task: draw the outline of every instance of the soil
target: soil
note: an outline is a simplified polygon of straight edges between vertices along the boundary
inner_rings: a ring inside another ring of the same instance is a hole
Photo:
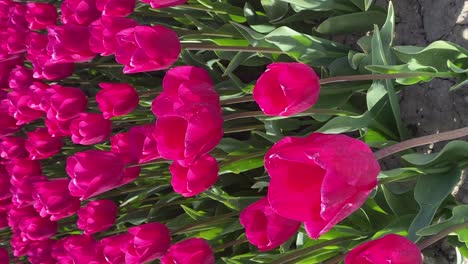
[[[468,48],[468,0],[401,0],[393,2],[396,14],[396,30],[395,45],[408,45],[425,46],[437,40],[447,40]],[[456,81],[451,79],[436,79],[428,83],[407,87],[400,93],[400,102],[402,118],[414,137],[443,132],[468,126],[468,85],[449,93],[449,89]],[[431,263],[444,264],[455,263],[455,252],[445,240],[425,250],[425,263]],[[453,194],[459,202],[468,204],[468,173],[465,171],[458,187]],[[440,150],[446,142],[419,148],[420,152],[429,153]],[[385,6],[389,4],[387,0],[376,1]],[[468,264],[468,260],[465,260],[464,264]]]

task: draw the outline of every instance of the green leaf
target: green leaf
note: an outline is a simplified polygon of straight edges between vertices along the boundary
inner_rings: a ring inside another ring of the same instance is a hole
[[[279,0],[261,0],[261,3],[270,21],[273,22],[277,21],[281,19],[285,16],[288,11],[289,7],[289,3]]]
[[[351,0],[355,5],[361,9],[361,10],[366,11],[371,7],[374,1],[375,0]]]
[[[382,184],[382,190],[386,201],[388,205],[392,211],[395,215],[400,216],[412,214],[414,215],[417,211],[417,205],[414,200],[413,194],[411,192],[407,192],[400,194],[396,194],[390,191],[388,187]]]
[[[192,218],[192,219],[197,221],[203,219],[205,219],[207,214],[206,213],[206,212],[201,211],[197,211],[193,209],[181,204],[182,205],[180,205],[187,215]]]
[[[431,81],[437,72],[435,68],[428,66],[420,65],[416,60],[411,60],[407,64],[399,65],[393,65],[389,66],[385,65],[369,65],[365,68],[375,73],[386,74],[410,73],[417,74],[421,74],[419,75],[402,78],[396,78],[396,82],[405,85],[412,85],[421,82],[427,82]]]
[[[445,165],[463,162],[468,160],[468,142],[457,140],[447,143],[441,151],[437,153],[427,154],[418,154],[418,153],[403,155],[402,159],[411,164],[421,167],[433,167],[437,166],[441,167]]]
[[[458,205],[460,206],[455,206],[452,210],[452,215],[453,216],[448,219],[427,227],[418,231],[416,235],[423,236],[430,236],[438,233],[445,229],[455,225],[460,224],[467,222],[468,222],[468,205]]]
[[[438,208],[443,201],[451,192],[460,179],[461,171],[457,168],[455,168],[446,173],[437,174],[421,176],[419,178],[416,185],[414,195],[415,199],[420,207],[419,212],[414,219],[408,231],[409,235],[408,238],[413,241],[416,241],[421,237],[416,233],[420,230],[428,226],[431,222]]]
[[[348,5],[337,2],[339,1],[333,0],[282,0],[291,4],[293,8],[296,12],[302,10],[307,9],[317,11],[328,11],[335,10],[346,11],[351,12],[349,11],[354,11],[356,10],[352,7]]]
[[[242,173],[242,172],[261,167],[263,166],[263,158],[261,157],[257,157],[255,158],[245,159],[236,161],[229,164],[220,168],[219,174],[231,173],[238,174]]]
[[[290,56],[299,61],[314,66],[326,66],[336,59],[342,57],[346,56],[348,52],[348,48],[340,44],[324,39],[297,32],[287,27],[283,26],[273,31],[265,36],[265,40],[270,43],[275,45]]]
[[[340,34],[360,32],[365,32],[373,29],[373,25],[376,24],[380,26],[384,24],[385,18],[385,14],[379,11],[368,11],[366,12],[360,12],[354,13],[331,17],[327,19],[318,26],[316,30],[322,34]]]
[[[258,32],[262,33],[266,33],[270,32],[275,29],[275,27],[269,23],[268,18],[264,15],[266,14],[261,14],[258,12],[256,12],[252,5],[248,2],[244,5],[244,15],[246,18],[251,28],[252,28]]]
[[[439,71],[444,72],[451,70],[450,69],[447,64],[447,60],[454,61],[461,59],[466,59],[468,56],[468,51],[462,47],[456,44],[446,41],[435,41],[426,47],[406,46],[399,46],[393,47],[394,52],[398,58],[405,63],[408,63],[412,59],[416,60],[419,64],[434,67]]]

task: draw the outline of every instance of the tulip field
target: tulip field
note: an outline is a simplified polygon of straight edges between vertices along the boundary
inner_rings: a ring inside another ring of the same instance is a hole
[[[468,49],[442,39],[425,46],[397,46],[394,42],[396,19],[392,1],[384,6],[372,0],[101,0],[24,1],[0,0],[0,263],[64,264],[138,264],[151,263],[174,264],[293,264],[423,264],[429,248],[444,240],[456,256],[453,263],[462,264],[468,257],[468,206],[456,200],[452,195],[468,164],[468,127],[415,138],[402,121],[399,103],[402,89],[439,78],[453,80],[452,90],[468,88]],[[444,142],[440,151],[426,154],[417,147]],[[337,41],[339,36],[352,36],[355,41]]]

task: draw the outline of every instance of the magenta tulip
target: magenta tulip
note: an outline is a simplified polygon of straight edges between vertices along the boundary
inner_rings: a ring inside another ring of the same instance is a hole
[[[163,8],[180,5],[187,3],[187,0],[142,0],[142,2],[149,3],[150,3],[151,7],[156,9],[159,8]]]
[[[57,260],[53,258],[51,254],[55,240],[49,239],[41,241],[32,241],[28,250],[26,254],[28,257],[29,262],[33,264],[35,263],[40,264],[56,264]]]
[[[35,2],[31,2],[26,4],[27,9],[26,14],[26,21],[27,19],[29,29],[33,30],[37,30],[46,29],[47,26],[54,25],[57,23],[57,10],[55,6],[51,4],[45,3]]]
[[[13,91],[8,93],[7,97],[8,103],[9,109],[8,107],[9,114],[17,120],[16,124],[20,125],[32,122],[44,116],[44,111],[38,110],[31,108],[31,104],[32,100],[31,94],[27,91]]]
[[[87,107],[87,98],[85,94],[80,89],[71,87],[65,87],[58,85],[54,85],[50,87],[55,90],[55,94],[50,97],[50,108],[48,112],[48,116],[52,116],[56,119],[60,121],[64,121],[72,119],[79,116],[79,114],[85,111]]]
[[[133,236],[127,233],[117,235],[111,236],[105,238],[100,241],[100,246],[102,249],[103,255],[107,262],[105,263],[125,263],[125,255],[126,249],[131,242],[132,244]]]
[[[17,122],[15,118],[9,115],[9,103],[7,99],[2,99],[4,100],[0,100],[0,138],[10,135],[18,131],[18,130],[22,127],[15,122]]]
[[[217,161],[213,157],[208,154],[206,154],[187,166],[185,166],[178,161],[171,164],[170,171],[172,175],[171,184],[175,192],[180,194],[185,197],[189,197],[194,196],[206,190],[210,187],[217,181],[219,168]]]
[[[190,104],[202,104],[213,108],[213,111],[217,111],[221,112],[219,96],[215,90],[213,83],[207,71],[201,68],[190,66],[180,66],[172,69],[167,72],[163,80],[163,92],[152,102],[152,110],[155,115],[159,117],[170,115],[185,105]]]
[[[42,171],[40,162],[38,161],[27,159],[14,159],[5,164],[5,167],[9,174],[12,182],[21,180],[26,177],[30,176],[41,175]]]
[[[28,155],[27,151],[25,147],[25,139],[18,137],[12,136],[8,136],[6,137],[0,138],[0,157],[4,159],[11,159],[26,158]]]
[[[302,63],[273,63],[267,66],[268,69],[261,75],[256,84],[253,91],[253,96],[255,100],[266,115],[275,116],[290,116],[306,110],[314,105],[317,101],[320,90],[319,78],[311,67]]]
[[[34,184],[35,188],[33,195],[35,202],[34,207],[39,214],[43,217],[50,216],[51,221],[56,221],[62,219],[71,215],[75,213],[80,207],[80,201],[75,197],[71,196],[68,190],[69,180],[65,178],[60,178]]]
[[[98,200],[89,202],[86,206],[82,208],[77,212],[78,218],[77,224],[78,228],[84,231],[84,233],[89,235],[106,230],[112,226],[115,222],[118,210],[117,205],[113,201],[109,200]]]
[[[60,6],[61,14],[61,20],[63,24],[74,24],[86,26],[92,22],[100,17],[101,15],[100,11],[96,8],[96,0],[64,0]]]
[[[55,155],[61,150],[62,146],[62,142],[61,138],[57,137],[52,137],[48,132],[47,128],[37,128],[36,130],[27,133],[28,139],[26,140],[25,147],[29,153],[29,157],[33,160],[38,159],[45,159]]]
[[[106,263],[102,256],[102,252],[98,251],[100,250],[99,243],[90,236],[84,235],[71,235],[63,238],[57,241],[54,245],[51,253],[54,258],[58,261],[57,263],[89,264],[93,264]]]
[[[10,177],[4,166],[5,165],[0,164],[0,200],[5,200],[11,197],[10,186]],[[0,210],[1,212],[1,208]]]
[[[127,74],[142,72],[161,70],[170,67],[178,58],[181,51],[181,46],[177,34],[172,30],[160,25],[154,26],[138,26],[120,31],[116,36],[117,42],[117,48],[115,54],[116,61],[124,66],[123,72]]]
[[[70,126],[72,119],[63,121],[58,119],[49,111],[46,119],[45,120],[45,125],[48,129],[48,133],[53,137],[71,136],[70,127]]]
[[[19,224],[19,229],[21,233],[20,235],[25,239],[37,241],[42,240],[46,240],[53,236],[57,232],[58,226],[57,222],[51,221],[49,219],[40,217],[39,215],[34,217],[30,217],[22,220]]]
[[[133,264],[146,263],[161,257],[161,256],[165,254],[170,245],[171,240],[169,231],[167,227],[160,223],[155,222],[129,228],[128,231],[133,237],[130,243],[126,249],[125,262],[128,264]]]
[[[268,190],[268,199],[272,208],[281,216],[298,221],[305,222],[306,231],[312,238],[317,238],[332,228],[332,227],[358,209],[366,200],[371,191],[375,188],[380,167],[371,150],[365,143],[344,135],[330,135],[318,133],[314,133],[305,138],[293,137],[285,137],[274,145],[265,155],[265,166],[271,178]]]
[[[170,116],[164,116],[157,119],[153,134],[157,142],[158,151],[161,157],[172,160],[186,160],[184,163],[192,161],[202,156],[212,150],[219,142],[223,135],[222,124],[223,126],[223,119],[219,112],[215,111],[210,107],[198,104],[198,105],[192,104],[179,108],[177,112]]]
[[[8,251],[4,248],[0,248],[0,263],[10,263],[9,259],[9,255]]]
[[[101,11],[103,16],[125,17],[126,16],[131,14],[135,8],[136,2],[135,0],[96,0],[96,5],[98,10]]]
[[[103,115],[96,113],[81,113],[77,118],[71,121],[70,126],[71,137],[72,141],[76,144],[87,145],[91,145],[105,141],[110,137],[112,126],[112,122],[104,118]]]
[[[133,111],[138,105],[139,99],[138,94],[134,87],[128,84],[122,83],[100,83],[99,85],[103,90],[99,91],[96,95],[96,100],[98,104],[98,107],[103,113],[104,118],[109,119],[115,116],[125,115]]]
[[[10,190],[12,195],[11,200],[14,206],[19,207],[23,207],[35,204],[33,193],[35,190],[35,184],[41,182],[47,181],[47,177],[40,175],[35,175],[29,176],[29,175],[21,179],[17,179],[11,178],[10,181],[11,185]]]
[[[292,237],[298,231],[301,222],[285,218],[277,214],[271,207],[266,197],[265,197],[245,208],[240,215],[240,223],[244,226],[247,237],[250,243],[258,247],[260,251],[267,251],[278,247]]]
[[[383,263],[402,264],[423,264],[421,252],[418,247],[413,242],[402,236],[394,234],[390,234],[382,237],[381,238],[364,243],[351,250],[346,256],[344,260],[345,264],[379,264]]]
[[[18,65],[13,69],[11,70],[8,83],[10,89],[15,90],[21,90],[28,89],[31,84],[32,86],[34,79],[32,70],[20,65]]]
[[[106,16],[102,16],[101,18],[95,21],[89,25],[90,37],[89,42],[91,50],[96,53],[100,53],[101,56],[108,56],[114,54],[116,50],[117,46],[116,34],[125,29],[132,28],[139,24],[134,20],[129,18],[119,17]]]
[[[87,151],[79,152],[67,158],[66,166],[66,170],[71,179],[69,186],[70,193],[74,196],[80,197],[81,200],[84,200],[122,185],[122,179],[124,176],[124,164],[122,158],[117,154],[108,151],[88,150]]]
[[[207,241],[201,238],[191,238],[172,245],[167,252],[161,259],[161,264],[214,264],[215,262],[214,254],[210,246]]]
[[[47,53],[51,56],[51,61],[58,63],[85,62],[92,60],[97,54],[90,50],[89,42],[90,34],[87,26],[73,25],[62,25],[60,26],[51,26],[47,27],[48,35]]]

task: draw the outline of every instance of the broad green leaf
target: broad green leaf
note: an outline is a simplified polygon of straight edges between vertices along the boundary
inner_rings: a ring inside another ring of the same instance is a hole
[[[261,3],[270,21],[273,22],[277,21],[281,19],[285,16],[288,11],[289,7],[289,3],[279,0],[261,0]]]
[[[262,14],[256,11],[253,7],[248,1],[244,6],[244,16],[245,16],[250,27],[260,33],[268,33],[275,29],[275,27],[269,23],[269,21],[265,14]]]
[[[241,160],[236,161],[229,164],[220,168],[219,174],[231,173],[238,174],[242,173],[242,172],[261,167],[263,166],[263,157],[255,157],[257,158],[252,158]]]
[[[412,214],[414,215],[417,211],[417,205],[411,192],[408,192],[400,194],[396,194],[390,191],[388,187],[382,184],[382,190],[386,201],[388,205],[391,209],[395,215],[400,216]]]
[[[371,7],[374,1],[375,0],[351,0],[355,5],[361,9],[361,10],[366,11]]]
[[[340,2],[342,2],[343,1],[331,0],[284,0],[282,1],[290,3],[294,10],[297,12],[305,9],[317,11],[328,11],[335,10],[352,12],[353,11],[357,11],[351,6]]]
[[[423,228],[427,227],[431,222],[438,208],[443,201],[451,192],[460,179],[461,171],[457,168],[455,168],[446,173],[419,176],[415,189],[414,194],[415,199],[420,207],[419,212],[414,219],[408,231],[409,235],[408,238],[413,241],[416,241],[421,237],[416,233]]]
[[[255,148],[254,147],[246,142],[245,141],[241,141],[233,138],[229,138],[225,137],[226,138],[221,139],[220,143],[215,147],[219,149],[220,149],[227,153],[231,155],[234,155],[231,153],[235,153],[236,155],[241,153],[245,154],[246,152],[250,151]]]
[[[247,27],[237,23],[231,22],[232,25],[238,30],[240,34],[244,36],[244,37],[252,46],[259,47],[274,47],[276,46],[264,40],[265,36],[265,35],[259,33]]]
[[[461,205],[454,207],[452,210],[452,217],[448,219],[427,227],[418,231],[416,235],[423,236],[430,236],[438,233],[447,228],[451,227],[451,226],[463,223],[468,222],[468,205]]]
[[[304,34],[293,30],[293,29],[283,26],[273,31],[265,36],[265,40],[270,43],[275,45],[290,56],[299,61],[314,66],[326,66],[337,58],[347,56],[348,48],[340,44],[324,39]]]
[[[400,65],[390,65],[392,66],[384,65],[369,65],[365,68],[375,73],[386,74],[392,74],[405,73],[419,74],[421,75],[410,76],[412,77],[398,78],[396,79],[397,83],[405,85],[412,85],[421,82],[427,82],[431,81],[437,72],[435,68],[429,66],[425,66],[418,64],[416,60],[412,60],[406,64]]]
[[[180,204],[182,205],[180,205],[187,215],[192,218],[192,219],[197,221],[203,219],[205,219],[207,214],[205,213],[207,212],[199,211],[195,210],[187,206]]]
[[[409,154],[402,156],[402,159],[416,166],[425,167],[433,167],[438,166],[440,167],[447,164],[452,164],[462,162],[468,160],[468,142],[457,140],[447,143],[441,151],[437,153],[427,154]]]
[[[384,24],[385,18],[385,14],[379,11],[368,11],[366,12],[360,12],[354,13],[331,17],[322,22],[316,29],[318,33],[325,34],[340,34],[360,32],[365,32],[373,29],[373,25],[376,24],[380,26]]]
[[[399,46],[393,47],[394,52],[398,58],[403,62],[406,63],[412,59],[416,60],[419,64],[434,67],[439,71],[444,72],[451,70],[447,65],[447,60],[454,61],[461,59],[466,59],[468,56],[468,50],[456,44],[446,41],[435,41],[426,47],[406,46]],[[464,65],[466,66],[461,68],[467,67],[468,65]]]
[[[398,217],[391,223],[384,228],[375,233],[375,234],[372,238],[372,239],[376,239],[387,234],[398,234],[404,236],[408,235],[407,231],[414,217],[414,215],[404,215]]]

